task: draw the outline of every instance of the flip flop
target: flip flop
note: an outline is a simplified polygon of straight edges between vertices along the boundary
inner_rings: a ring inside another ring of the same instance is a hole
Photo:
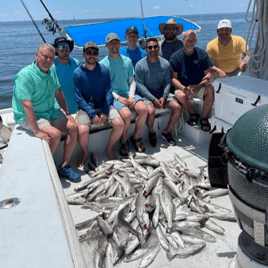
[[[208,132],[211,130],[211,125],[208,120],[208,118],[200,118],[200,122],[201,128],[203,131]]]
[[[120,140],[120,145],[119,154],[122,156],[128,156],[129,148],[129,141],[127,140],[126,142],[122,144]],[[127,153],[123,153],[122,150],[127,151]]]
[[[134,139],[133,134],[130,138],[130,141],[131,143],[134,147],[137,153],[138,152],[143,152],[145,151],[145,147],[142,149],[143,144],[141,140],[142,140],[142,138],[136,139]],[[138,145],[136,144],[139,143]]]

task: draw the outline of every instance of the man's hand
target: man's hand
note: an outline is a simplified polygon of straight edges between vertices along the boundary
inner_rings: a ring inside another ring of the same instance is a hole
[[[161,109],[162,108],[161,104],[159,100],[155,98],[154,100],[153,98],[153,103],[155,108]]]
[[[121,97],[121,95],[118,99],[118,101],[124,104],[128,107],[130,103],[129,101],[130,100],[124,97]]]
[[[97,114],[92,120],[92,123],[95,125],[100,125],[101,123],[100,124],[100,120]]]
[[[34,132],[35,136],[48,142],[49,143],[51,139],[50,138],[48,135],[41,130],[38,130]]]
[[[100,122],[100,125],[104,123],[107,119],[107,116],[105,114],[101,113],[99,118]]]
[[[200,88],[198,85],[197,85],[189,85],[187,88],[189,89],[188,93],[190,97],[191,96],[195,95],[199,92]]]
[[[74,122],[75,122],[75,121],[72,115],[66,115],[66,118],[71,121]]]
[[[227,77],[226,73],[220,69],[218,69],[217,73],[219,77],[219,78],[223,78]]]
[[[128,108],[131,110],[134,109],[135,105],[135,98],[133,97],[129,97],[128,101],[129,99],[129,104]]]
[[[247,63],[243,61],[241,61],[239,65],[239,69],[240,68],[242,72],[245,72],[247,68]]]
[[[159,100],[162,110],[163,109],[165,105],[165,98],[163,97],[162,96]]]

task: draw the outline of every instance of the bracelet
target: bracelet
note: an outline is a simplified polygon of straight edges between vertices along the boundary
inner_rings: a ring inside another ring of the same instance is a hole
[[[64,114],[66,115],[70,115],[71,113],[69,111]]]

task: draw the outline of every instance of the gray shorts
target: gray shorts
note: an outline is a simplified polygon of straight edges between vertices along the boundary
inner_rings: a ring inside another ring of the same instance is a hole
[[[86,112],[82,110],[78,110],[76,114],[76,116],[75,120],[78,125],[89,125],[89,126],[93,125],[92,121],[89,116]],[[115,119],[120,118],[120,116],[117,110],[112,106],[110,108],[109,114],[107,118],[107,121],[103,123],[106,125],[107,125]],[[101,112],[101,109],[96,109],[95,111],[98,116]]]
[[[196,94],[190,97],[195,98],[197,98],[201,100],[203,100],[204,93],[205,89],[205,87],[202,87],[197,94]],[[180,90],[181,89],[176,89],[174,93],[175,95],[176,97],[176,95]]]
[[[170,102],[174,100],[176,100],[175,95],[171,93],[170,92],[165,100],[166,101],[165,104],[165,108],[169,103]],[[145,104],[149,105],[153,105],[153,102],[147,98],[145,97],[143,97],[142,100],[143,100]]]
[[[66,116],[65,115],[62,111],[63,110],[59,109],[59,115],[61,115],[57,118],[51,118],[51,122],[43,118],[38,119],[37,122],[39,129],[41,130],[45,127],[50,125],[56,128],[58,128],[60,124],[66,120],[67,120]],[[31,125],[29,124],[27,120],[22,122],[21,121],[20,126],[23,128],[29,131],[33,132]]]

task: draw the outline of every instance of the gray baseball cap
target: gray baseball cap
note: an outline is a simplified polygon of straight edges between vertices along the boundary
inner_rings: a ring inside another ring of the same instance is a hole
[[[106,37],[106,43],[108,43],[113,40],[117,40],[120,41],[120,40],[117,34],[115,33],[109,33]]]

